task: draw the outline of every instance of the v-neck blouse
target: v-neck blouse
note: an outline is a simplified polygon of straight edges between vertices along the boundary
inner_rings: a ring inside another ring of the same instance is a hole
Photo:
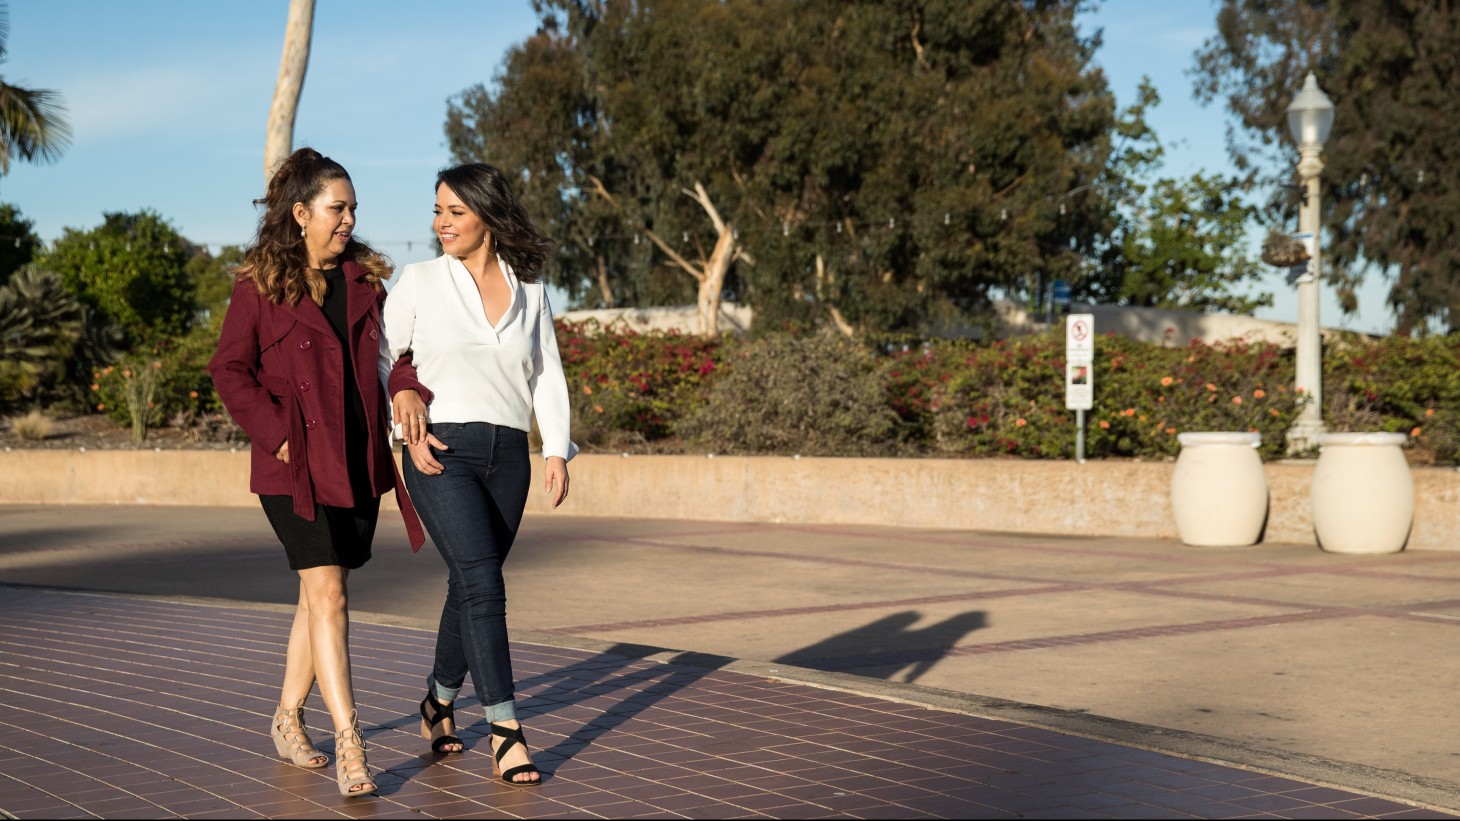
[[[568,393],[552,323],[551,310],[543,283],[520,283],[505,260],[498,260],[512,297],[508,307],[495,326],[487,321],[480,294],[470,273],[456,257],[444,255],[433,260],[406,265],[390,285],[382,317],[391,361],[411,350],[419,381],[434,394],[429,410],[431,422],[489,422],[529,432],[534,414],[543,440],[543,455],[571,459],[578,449],[570,440],[570,417]]]

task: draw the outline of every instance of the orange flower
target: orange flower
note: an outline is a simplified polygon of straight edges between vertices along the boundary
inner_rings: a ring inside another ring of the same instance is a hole
[[[132,373],[129,368],[122,371],[122,377],[129,379],[132,377]]]
[[[1270,409],[1270,415],[1276,417],[1280,415],[1279,411],[1276,409]]]
[[[594,409],[596,413],[602,414],[604,411],[601,405],[594,405]]]
[[[584,394],[588,395],[592,395],[592,390],[591,386],[584,385],[583,390]]]
[[[1214,392],[1218,390],[1214,383],[1206,383],[1206,389],[1210,392]]]
[[[1122,415],[1128,417],[1133,416],[1137,413],[1134,408],[1128,408],[1121,412]]]
[[[1261,389],[1256,389],[1253,393],[1254,398],[1261,399],[1265,397],[1265,392]]]
[[[198,392],[196,391],[189,391],[189,398],[194,398],[194,399],[198,398]]]
[[[1110,427],[1110,423],[1106,420],[1102,420],[1097,424],[1103,429],[1107,429]]]
[[[155,407],[155,403],[149,400],[148,404],[148,408],[151,409]]]
[[[1432,416],[1435,412],[1434,408],[1430,408],[1425,410],[1425,416]]]
[[[1015,420],[1016,427],[1022,427],[1027,425],[1027,421],[1023,418],[1019,418]]]
[[[94,383],[90,385],[90,390],[94,392],[99,391],[99,384]]]
[[[1168,376],[1161,378],[1161,386],[1170,386],[1174,381],[1173,377]]]
[[[1416,426],[1411,430],[1410,435],[1412,437],[1419,437],[1422,431],[1422,427]]]
[[[1158,396],[1157,399],[1158,403],[1164,403],[1165,401],[1165,397],[1163,396]]]
[[[1231,400],[1233,404],[1242,404],[1242,396],[1233,396]]]
[[[104,405],[106,404],[98,404],[96,407],[97,411],[104,411],[106,406]]]
[[[1172,435],[1176,434],[1177,430],[1175,427],[1168,427],[1164,430],[1168,435]]]

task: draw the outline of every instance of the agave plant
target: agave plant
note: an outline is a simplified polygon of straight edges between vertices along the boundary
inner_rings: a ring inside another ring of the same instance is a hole
[[[73,367],[84,362],[106,361],[115,356],[119,334],[96,317],[64,284],[58,275],[30,264],[21,268],[0,291],[0,403],[11,404],[39,399],[45,391],[65,382]]]

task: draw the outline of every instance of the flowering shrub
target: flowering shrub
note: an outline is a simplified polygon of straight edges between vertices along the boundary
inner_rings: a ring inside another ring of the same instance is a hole
[[[573,410],[574,438],[582,444],[621,444],[625,438],[645,443],[667,437],[675,421],[699,404],[702,390],[723,363],[723,344],[680,332],[641,333],[630,330],[599,330],[594,323],[576,323],[557,320],[556,331]]]
[[[183,337],[163,339],[149,346],[143,346],[121,357],[118,362],[93,372],[90,388],[93,410],[105,413],[120,424],[130,425],[136,442],[143,441],[147,429],[175,422],[190,424],[218,415],[222,407],[205,367],[216,343],[216,333],[201,328]]]
[[[558,320],[557,334],[574,412],[574,440],[586,446],[677,451],[689,445],[718,452],[977,457],[1068,458],[1074,455],[1075,413],[1064,408],[1064,341],[1061,333],[986,342],[943,340],[886,344],[875,351],[828,334],[774,333],[751,342],[729,339],[714,341],[676,332],[638,333]],[[1179,453],[1178,433],[1189,431],[1254,431],[1262,434],[1261,456],[1268,459],[1284,456],[1287,432],[1307,399],[1295,393],[1293,351],[1273,345],[1237,341],[1175,348],[1108,334],[1097,340],[1094,368],[1095,407],[1087,413],[1086,456],[1164,459]],[[1460,462],[1460,335],[1446,337],[1329,340],[1324,349],[1324,419],[1331,431],[1396,430],[1412,436],[1412,462]],[[222,410],[205,369],[217,330],[201,328],[185,337],[145,348],[94,374],[91,405],[125,425],[194,427],[201,436],[239,436]],[[155,377],[150,398],[137,378],[148,366]]]
[[[145,439],[146,430],[159,424],[165,411],[156,401],[160,387],[165,379],[162,359],[126,354],[114,365],[108,366],[94,373],[91,389],[98,401],[95,409],[107,413],[114,421],[131,426],[133,441],[140,443]]]
[[[1286,433],[1307,401],[1294,392],[1295,366],[1291,350],[1264,343],[1231,342],[1210,344],[1195,342],[1184,348],[1165,348],[1107,334],[1098,341],[1095,375],[1096,408],[1090,412],[1089,453],[1100,456],[1171,457],[1179,451],[1178,433],[1189,431],[1248,431],[1262,434],[1261,456],[1278,459],[1286,452]]]
[[[937,375],[942,387],[934,388],[927,407],[931,415],[931,439],[926,442],[932,450],[951,455],[985,456],[1006,455],[1040,458],[1060,458],[1074,455],[1074,413],[1064,408],[1064,340],[1045,336],[997,341],[975,347],[957,343],[952,372]],[[948,357],[934,353],[932,344],[923,359],[930,363],[949,363]]]
[[[1292,393],[1293,369],[1291,355],[1274,346],[1235,343],[1172,349],[1108,334],[1098,343],[1094,372],[1096,406],[1087,415],[1086,456],[1161,458],[1174,456],[1179,449],[1177,434],[1189,430],[1237,430],[1263,433],[1263,455],[1270,458],[1283,454],[1286,432],[1303,402]],[[927,434],[922,440],[930,451],[951,455],[1068,458],[1074,456],[1076,414],[1064,408],[1064,344],[1062,336],[1054,334],[973,345],[957,342],[932,342],[919,351],[892,354],[888,363],[893,406],[914,429]]]
[[[1408,433],[1412,439],[1411,460],[1423,463],[1460,461],[1460,336],[1416,338],[1393,336],[1371,341],[1329,344],[1324,352],[1324,401],[1326,422],[1332,430],[1375,430]]]

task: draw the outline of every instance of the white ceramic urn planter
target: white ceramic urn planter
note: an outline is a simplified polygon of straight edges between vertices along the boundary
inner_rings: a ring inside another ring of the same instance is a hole
[[[1251,546],[1259,540],[1267,516],[1268,492],[1266,477],[1257,449],[1261,442],[1261,434],[1240,432],[1191,432],[1177,435],[1181,447],[1171,479],[1171,502],[1179,537],[1185,545],[1208,547]]]
[[[1401,448],[1409,439],[1404,433],[1332,433],[1319,436],[1320,453],[1314,472],[1311,489],[1312,514],[1317,541],[1322,550],[1339,553],[1393,553],[1404,549],[1414,519],[1415,497],[1413,477]]]

